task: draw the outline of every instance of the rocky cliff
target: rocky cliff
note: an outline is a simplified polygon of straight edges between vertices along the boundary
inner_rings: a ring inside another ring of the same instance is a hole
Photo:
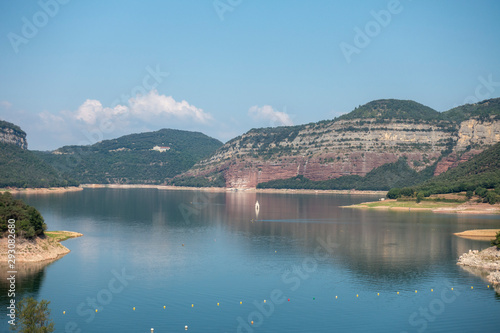
[[[12,144],[19,146],[23,149],[27,149],[28,146],[26,138],[26,133],[19,127],[11,123],[4,121],[0,121],[0,142]]]
[[[251,188],[262,182],[293,177],[300,175],[312,180],[324,180],[345,175],[364,175],[373,169],[388,163],[394,162],[405,156],[410,167],[418,171],[437,163],[435,174],[439,174],[482,151],[486,147],[500,140],[500,107],[495,107],[493,112],[482,113],[478,118],[472,110],[466,115],[461,108],[447,113],[440,113],[413,101],[380,100],[371,102],[353,111],[334,120],[289,127],[254,129],[228,142],[209,158],[200,162],[184,176],[203,176],[223,172],[227,187],[236,188]]]

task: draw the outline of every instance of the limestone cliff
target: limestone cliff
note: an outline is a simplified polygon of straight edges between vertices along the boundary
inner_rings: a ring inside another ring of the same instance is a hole
[[[11,123],[4,121],[0,120],[0,142],[12,144],[19,146],[23,149],[27,149],[28,146],[26,138],[26,133],[19,127]]]
[[[435,173],[436,175],[470,158],[488,146],[500,141],[500,117],[490,116],[475,117],[472,111],[468,119],[456,110],[445,115],[415,102],[392,100],[378,100],[370,103],[334,120],[289,127],[254,129],[228,142],[209,158],[200,162],[184,176],[202,176],[222,172],[226,181],[226,186],[233,188],[251,188],[262,182],[293,177],[300,175],[312,180],[324,180],[345,175],[364,175],[373,169],[405,157],[410,167],[419,171],[438,162]]]

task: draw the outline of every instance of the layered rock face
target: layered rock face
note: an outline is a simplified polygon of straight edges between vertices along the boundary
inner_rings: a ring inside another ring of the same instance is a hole
[[[15,144],[23,149],[27,149],[28,147],[26,137],[26,133],[17,126],[7,122],[0,121],[0,142],[11,144]]]
[[[453,152],[438,163],[435,174],[439,174],[479,153],[487,146],[500,141],[500,121],[470,119],[457,125],[447,121],[436,121],[422,122],[394,120],[390,121],[378,121],[374,119],[354,119],[331,121],[292,127],[257,130],[253,130],[227,143],[210,158],[199,163],[187,175],[197,176],[215,172],[224,172],[227,188],[254,188],[258,183],[278,179],[283,179],[301,175],[312,180],[323,180],[348,175],[358,175],[363,176],[370,171],[387,163],[395,162],[401,157],[406,157],[410,167],[419,171],[435,163],[445,150]]]

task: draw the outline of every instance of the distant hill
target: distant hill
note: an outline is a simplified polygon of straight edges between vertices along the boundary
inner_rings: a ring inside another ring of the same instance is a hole
[[[381,121],[386,120],[398,119],[399,120],[409,120],[418,121],[422,120],[427,121],[442,120],[442,114],[431,108],[411,100],[383,99],[370,102],[357,108],[351,112],[336,118],[339,120],[366,119],[374,118]]]
[[[187,170],[200,160],[207,157],[223,144],[222,142],[198,132],[193,132],[169,129],[163,129],[158,131],[123,136],[112,140],[107,140],[88,146],[65,146],[51,153],[43,152],[37,152],[37,156],[47,162],[66,176],[77,179],[80,183],[96,183],[100,184],[115,183],[132,183],[159,184],[164,183],[166,178],[174,177],[178,174]],[[163,147],[163,151],[153,150],[154,146]]]
[[[500,97],[471,105],[465,105],[442,113],[414,101],[389,99],[376,100],[356,108],[352,111],[334,119],[301,125],[281,127],[253,129],[227,142],[211,156],[199,162],[187,172],[177,177],[179,183],[190,184],[212,184],[218,186],[225,181],[225,186],[232,188],[252,188],[261,183],[265,186],[285,186],[281,180],[285,180],[286,186],[303,186],[306,181],[308,186],[333,187],[352,186],[356,188],[370,186],[387,188],[396,185],[379,178],[379,184],[372,183],[367,177],[359,181],[345,176],[365,176],[388,163],[395,163],[403,158],[410,169],[419,174],[425,170],[434,170],[433,175],[425,173],[426,177],[437,175],[465,161],[483,150],[500,141]],[[412,178],[408,185],[415,184]],[[419,176],[420,181],[427,179]]]
[[[17,187],[21,188],[28,187],[50,187],[77,186],[79,182],[63,176],[51,166],[39,158],[31,151],[23,149],[15,144],[7,143],[0,143],[0,188],[9,187]]]

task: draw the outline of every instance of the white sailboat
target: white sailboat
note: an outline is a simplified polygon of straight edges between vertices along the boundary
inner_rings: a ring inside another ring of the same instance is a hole
[[[259,213],[260,209],[260,205],[258,201],[258,199],[255,204],[255,208],[256,218],[258,218]]]

